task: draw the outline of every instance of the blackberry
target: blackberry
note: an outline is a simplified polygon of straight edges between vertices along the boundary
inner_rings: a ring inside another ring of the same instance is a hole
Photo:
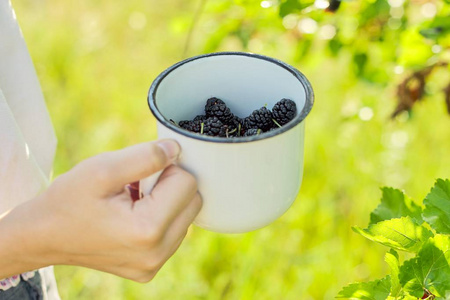
[[[232,125],[223,125],[221,128],[218,136],[223,137],[230,138],[239,136],[238,135],[238,129]]]
[[[238,128],[233,126],[234,125],[224,125],[222,128],[222,130],[225,137],[230,138],[238,137],[240,136],[238,130]],[[219,135],[219,136],[223,136],[224,135]]]
[[[202,133],[209,136],[217,136],[226,137],[226,129],[224,128],[224,124],[216,117],[210,117],[203,122],[203,129]]]
[[[183,120],[179,122],[179,126],[184,129],[192,132],[199,133],[201,132],[201,124],[202,122],[198,120],[196,121]]]
[[[210,107],[215,105],[222,104],[226,104],[222,100],[216,97],[211,97],[213,98],[209,98],[206,102],[205,107],[205,111]]]
[[[192,120],[195,121],[201,121],[201,122],[205,121],[208,117],[205,115],[198,115]]]
[[[235,115],[228,125],[228,132],[231,134],[229,135],[235,137],[243,135],[244,131],[244,120],[241,118]]]
[[[244,121],[245,120],[237,116],[233,116],[235,117],[231,120],[230,124],[233,126],[238,127],[240,123],[241,127],[243,127]]]
[[[294,118],[297,112],[296,103],[293,101],[289,99],[283,98],[275,104],[272,110],[273,117],[276,122],[280,125],[283,126]]]
[[[222,100],[214,97],[209,99],[208,99],[205,106],[205,112],[207,117],[217,117],[222,123],[226,124],[230,124],[234,117],[230,110]]]
[[[251,128],[258,128],[265,132],[266,131],[270,129],[274,124],[272,120],[273,117],[271,111],[266,108],[267,107],[263,107],[258,110],[254,110],[248,117],[244,119],[244,129],[247,130]]]
[[[261,133],[261,129],[253,128],[251,128],[247,130],[243,135],[244,137],[249,136],[257,135]]]
[[[243,133],[243,120],[236,116],[234,116],[232,120],[227,124],[224,124],[224,129],[226,133],[226,137],[234,137],[241,136],[241,133]]]

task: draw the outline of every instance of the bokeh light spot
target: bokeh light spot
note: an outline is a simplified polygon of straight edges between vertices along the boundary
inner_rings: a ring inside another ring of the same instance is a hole
[[[274,4],[270,1],[262,1],[260,4],[261,7],[264,8],[268,8],[272,6]]]
[[[312,34],[316,32],[318,28],[317,22],[310,18],[306,18],[301,20],[300,20],[298,24],[298,29],[302,32],[308,34]]]
[[[428,18],[432,18],[436,15],[437,11],[437,8],[435,4],[430,2],[427,2],[421,6],[421,13],[424,17]]]
[[[321,39],[328,40],[332,39],[336,34],[336,30],[335,26],[329,24],[325,24],[327,25],[322,26],[319,31],[319,36]]]
[[[358,114],[359,118],[364,121],[368,121],[371,120],[374,114],[372,108],[368,107],[365,107],[361,108]]]
[[[145,26],[147,22],[147,19],[144,13],[140,12],[133,12],[129,17],[129,25],[132,29],[137,30],[142,30]]]
[[[326,9],[329,5],[329,1],[323,0],[316,0],[314,4],[315,7],[319,9]]]
[[[287,29],[292,29],[296,27],[298,22],[298,20],[297,16],[296,16],[292,14],[285,16],[282,21],[283,26]]]

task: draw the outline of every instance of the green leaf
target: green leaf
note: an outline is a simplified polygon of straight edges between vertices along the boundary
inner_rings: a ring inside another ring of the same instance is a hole
[[[390,276],[387,276],[381,279],[369,282],[355,283],[349,285],[343,288],[338,294],[335,298],[355,299],[372,300],[385,300],[389,296],[391,283]]]
[[[410,216],[399,218],[379,222],[375,224],[371,224],[367,229],[362,229],[356,226],[352,228],[354,231],[371,240],[392,248],[403,251],[416,252],[420,249],[423,243],[425,243],[432,234],[429,230],[422,226],[415,223]]]
[[[437,233],[441,233],[450,234],[450,180],[438,179],[430,192],[426,197],[424,201],[425,207],[422,215],[424,220],[430,224],[432,228],[436,230]]]
[[[440,27],[435,27],[433,28],[429,28],[421,29],[419,32],[420,34],[426,38],[431,39],[436,39],[440,37],[445,31]]]
[[[402,296],[395,298],[389,298],[386,300],[418,300],[418,298],[410,295],[402,295]]]
[[[450,237],[445,235],[437,235],[433,238],[430,238],[428,242],[424,244],[416,257],[405,262],[400,268],[400,282],[403,286],[404,290],[412,295],[420,298],[423,294],[425,288],[426,289],[436,296],[444,297],[449,290],[450,292],[450,268],[449,264],[450,258]]]
[[[341,50],[343,46],[342,42],[338,39],[336,38],[334,38],[330,40],[328,44],[328,47],[330,51],[332,56],[336,56],[338,55],[340,50]]]
[[[398,254],[395,250],[391,249],[390,251],[385,254],[385,260],[388,265],[389,265],[391,272],[391,276],[390,274],[391,281],[390,296],[394,297],[398,297],[400,294],[402,288],[400,284],[399,277],[399,259]]]
[[[362,77],[367,63],[368,61],[368,57],[366,53],[365,53],[358,52],[353,55],[353,60],[355,67],[355,72],[358,76]]]
[[[378,222],[395,218],[410,216],[420,224],[422,221],[421,215],[422,211],[421,207],[414,203],[411,198],[407,196],[401,191],[397,189],[386,187],[382,188],[382,195],[381,202],[375,210],[371,213],[370,218],[370,224],[374,224]]]
[[[314,3],[314,1],[304,0],[285,0],[281,2],[279,9],[279,13],[280,17],[284,17],[289,14],[297,13]]]
[[[419,31],[421,35],[422,35],[427,38],[432,39],[436,39],[449,33],[450,31],[450,16],[436,16],[427,26]]]
[[[408,28],[404,31],[403,31],[400,37],[400,45],[398,49],[398,62],[399,64],[409,68],[423,68],[434,54],[430,45],[427,40],[423,38],[423,36],[419,34],[417,28]]]
[[[448,235],[438,234],[434,236],[432,240],[435,246],[443,252],[446,260],[449,265],[450,265],[450,236]]]

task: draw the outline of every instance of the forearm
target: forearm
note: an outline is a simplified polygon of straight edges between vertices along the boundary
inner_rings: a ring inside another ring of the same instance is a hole
[[[47,223],[40,214],[35,199],[13,209],[0,216],[0,279],[25,272],[37,269],[45,266],[50,265],[49,258],[49,253],[45,250],[45,246],[43,242],[43,238],[46,231]]]

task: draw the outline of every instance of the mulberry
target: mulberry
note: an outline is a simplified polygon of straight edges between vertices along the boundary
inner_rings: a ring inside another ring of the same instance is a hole
[[[249,136],[257,135],[260,134],[261,130],[262,129],[253,128],[251,128],[247,130],[243,135],[244,137]]]
[[[283,126],[294,118],[297,112],[296,103],[293,101],[289,99],[283,98],[283,99],[277,102],[274,106],[272,110],[273,117],[276,122],[280,125]]]
[[[217,117],[222,123],[226,124],[230,124],[234,118],[234,116],[224,102],[220,99],[214,97],[209,99],[208,99],[206,104],[205,107],[205,112],[207,117]]]
[[[199,133],[201,132],[201,124],[202,122],[198,120],[196,121],[195,121],[184,120],[179,122],[179,126],[184,129],[192,132]]]
[[[260,129],[265,132],[269,130],[270,128],[274,126],[274,122],[272,120],[273,117],[271,111],[266,108],[267,107],[263,107],[258,110],[254,110],[248,117],[244,119],[244,129],[247,130],[251,128],[255,128]]]
[[[217,136],[226,137],[226,129],[224,128],[224,124],[216,117],[210,117],[203,122],[203,129],[201,133],[202,133],[209,136]]]
[[[195,121],[201,121],[201,122],[205,121],[208,117],[205,115],[198,115],[192,120]]]

